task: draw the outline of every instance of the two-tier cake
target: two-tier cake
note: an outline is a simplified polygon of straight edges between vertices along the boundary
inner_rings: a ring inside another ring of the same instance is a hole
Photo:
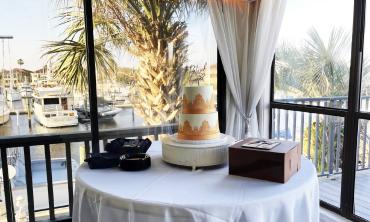
[[[192,168],[217,165],[224,163],[226,161],[227,149],[228,145],[234,141],[232,137],[219,133],[218,114],[216,110],[212,86],[207,85],[205,86],[189,86],[185,87],[182,102],[182,110],[179,117],[178,133],[163,138],[163,144],[162,148],[163,160],[173,164],[194,167]]]
[[[178,138],[186,140],[201,140],[214,139],[219,137],[218,114],[215,108],[212,89],[212,86],[199,86],[193,87],[185,87],[184,91],[183,100],[182,112],[179,117],[179,121]]]

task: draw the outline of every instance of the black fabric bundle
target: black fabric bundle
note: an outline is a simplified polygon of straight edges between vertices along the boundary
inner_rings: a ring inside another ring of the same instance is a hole
[[[117,167],[120,163],[121,156],[128,154],[128,155],[139,154],[145,154],[150,147],[152,143],[149,139],[132,139],[118,138],[106,144],[105,149],[108,153],[90,153],[85,161],[88,163],[90,169],[101,169]]]
[[[105,150],[110,153],[122,155],[127,154],[129,154],[146,153],[149,148],[150,147],[152,142],[148,139],[133,139],[117,138],[109,143],[105,146]]]
[[[86,162],[88,163],[90,169],[101,169],[117,167],[119,165],[120,157],[119,155],[108,153],[90,153],[85,161]]]

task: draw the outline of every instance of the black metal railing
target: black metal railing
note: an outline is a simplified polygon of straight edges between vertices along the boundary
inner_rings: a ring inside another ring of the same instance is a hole
[[[85,151],[85,156],[90,152],[91,136],[91,132],[74,132],[76,133],[58,134],[32,135],[12,137],[2,137],[0,141],[2,173],[5,199],[6,215],[7,222],[16,222],[16,212],[14,208],[11,182],[9,178],[9,174],[8,165],[13,163],[11,161],[14,155],[9,155],[8,150],[16,148],[23,148],[26,189],[28,208],[28,214],[26,220],[32,222],[36,220],[35,213],[42,211],[48,211],[48,216],[50,221],[67,221],[71,219],[73,203],[73,179],[72,166],[71,143],[84,143]],[[50,150],[50,146],[54,144],[64,144],[66,160],[67,181],[68,195],[68,205],[59,206],[55,206],[53,181],[52,160],[52,156]],[[31,150],[36,146],[42,146],[44,151],[47,183],[48,209],[35,209],[35,202],[31,158]],[[104,145],[111,139],[122,137],[134,137],[139,138],[151,136],[158,141],[159,135],[171,133],[177,131],[177,125],[173,124],[166,125],[143,127],[127,128],[123,129],[101,130],[99,134],[99,139]],[[55,210],[62,207],[68,208],[69,213],[66,217],[58,218],[56,215]],[[6,218],[0,218],[1,222]]]
[[[292,110],[276,109],[272,109],[272,122],[271,126],[272,134],[272,138],[299,141],[302,147],[302,150],[306,157],[312,160],[316,167],[320,176],[327,176],[333,174],[341,173],[343,138],[344,122],[344,118],[333,116],[306,112],[300,112]],[[357,154],[357,170],[370,169],[370,139],[367,134],[368,130],[368,120],[360,121],[359,128]],[[319,98],[276,99],[275,102],[313,106],[321,106],[339,109],[347,109],[347,97],[322,97]],[[361,97],[361,108],[365,111],[369,111],[369,106],[370,96]]]

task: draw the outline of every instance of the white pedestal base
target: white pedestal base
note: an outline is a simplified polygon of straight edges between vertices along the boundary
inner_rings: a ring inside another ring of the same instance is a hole
[[[177,165],[184,166],[192,167],[193,170],[198,167],[202,167],[220,165],[227,161],[227,153],[229,145],[235,141],[231,136],[221,134],[219,139],[213,140],[208,142],[206,141],[199,141],[199,144],[195,141],[188,141],[184,140],[180,141],[176,138],[176,135],[166,136],[162,141],[162,159],[166,162]]]

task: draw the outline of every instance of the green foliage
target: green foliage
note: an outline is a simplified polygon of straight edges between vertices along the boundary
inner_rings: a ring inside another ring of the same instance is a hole
[[[174,121],[180,107],[180,98],[187,54],[188,45],[185,41],[187,35],[185,19],[189,14],[194,12],[203,13],[207,2],[203,0],[193,1],[173,0],[96,0],[93,7],[95,46],[97,74],[108,78],[112,73],[116,73],[116,65],[111,52],[113,49],[126,51],[138,60],[139,64],[138,68],[128,75],[122,75],[118,76],[119,81],[134,83],[135,87],[132,87],[132,93],[131,101],[136,111],[143,116],[148,124],[158,124]],[[82,91],[87,88],[86,63],[86,51],[82,50],[84,43],[84,31],[81,0],[76,0],[72,5],[68,2],[60,0],[60,5],[64,5],[60,17],[62,26],[66,26],[65,37],[62,41],[51,43],[45,47],[49,50],[44,55],[51,55],[51,59],[55,59],[58,65],[56,71],[60,82],[67,85],[76,90]]]
[[[330,117],[329,115],[328,119],[317,122],[313,122],[311,126],[310,156],[317,164],[317,171],[320,173],[323,169],[326,173],[329,169],[329,156],[331,151],[333,156],[332,163],[332,167],[336,158],[338,158],[339,162],[339,167],[341,167],[341,157],[343,141],[343,122],[339,121],[337,117]],[[306,157],[308,156],[309,134],[309,127],[307,126],[304,130],[303,148],[302,150]],[[330,146],[330,137],[332,132],[333,134],[333,143],[331,148]],[[318,139],[316,142],[316,130],[318,130]],[[315,155],[317,151],[317,159],[315,160]],[[324,121],[326,121],[325,124],[325,131],[324,128]],[[340,149],[338,153],[337,151],[338,147]],[[339,135],[339,144],[337,144],[338,140]],[[334,156],[339,153],[338,157]],[[317,150],[316,149],[316,143],[317,145]],[[321,164],[324,163],[324,165]]]
[[[19,59],[18,58],[17,63],[20,67],[23,65],[24,65],[24,63],[23,59]]]
[[[59,83],[65,86],[72,91],[77,91],[83,94],[87,94],[88,86],[87,61],[87,54],[85,40],[85,33],[83,11],[81,7],[76,6],[63,8],[61,13],[59,16],[60,24],[58,25],[65,27],[63,40],[50,42],[44,46],[45,52],[43,56],[48,58],[52,63],[54,76]],[[115,73],[117,66],[111,51],[107,48],[112,35],[108,35],[108,32],[118,32],[114,24],[105,21],[103,22],[100,15],[96,15],[96,19],[94,21],[94,29],[96,32],[94,41],[95,45],[95,63],[97,76],[98,80],[111,79]]]
[[[348,90],[349,62],[349,58],[351,42],[349,34],[342,29],[338,29],[334,28],[331,32],[327,44],[319,34],[316,29],[312,28],[307,34],[307,38],[299,48],[286,43],[278,48],[276,54],[277,58],[276,77],[276,86],[278,90],[282,90],[297,97],[297,94],[312,97],[321,97],[346,95]]]
[[[116,74],[116,81],[125,85],[131,85],[135,82],[135,78],[133,77],[137,74],[134,74],[138,71],[132,68],[123,67],[119,67]]]

